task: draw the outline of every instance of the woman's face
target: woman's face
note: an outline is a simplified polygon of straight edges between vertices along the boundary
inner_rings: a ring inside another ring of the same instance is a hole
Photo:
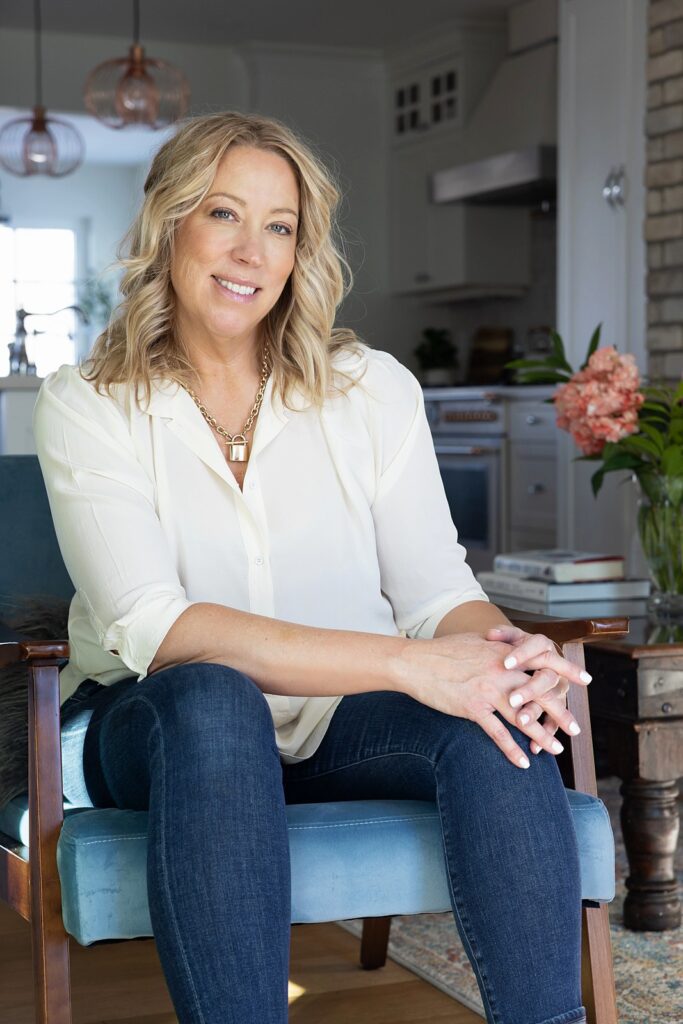
[[[171,267],[171,279],[175,293],[178,325],[185,344],[214,343],[230,339],[257,340],[258,324],[275,305],[294,267],[299,207],[299,192],[296,177],[288,161],[276,153],[244,145],[231,146],[221,161],[209,192],[201,204],[181,222],[177,230]]]

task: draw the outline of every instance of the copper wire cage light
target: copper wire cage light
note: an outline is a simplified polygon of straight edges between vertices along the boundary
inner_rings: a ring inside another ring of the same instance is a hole
[[[76,170],[83,160],[84,144],[78,131],[67,121],[47,116],[46,109],[42,104],[42,69],[40,0],[35,0],[34,7],[35,68],[36,82],[36,104],[33,108],[31,116],[14,119],[6,123],[0,132],[0,166],[11,173],[20,176],[41,174],[53,177],[62,177]]]
[[[84,86],[84,101],[89,112],[109,127],[119,129],[135,126],[145,126],[155,130],[165,127],[184,115],[189,105],[189,89],[187,81],[181,71],[163,60],[147,57],[139,41],[139,0],[133,0],[134,38],[127,57],[111,59],[100,64],[90,72]]]

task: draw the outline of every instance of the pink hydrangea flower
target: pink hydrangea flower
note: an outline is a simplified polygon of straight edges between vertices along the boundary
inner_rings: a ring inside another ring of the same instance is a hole
[[[583,455],[599,454],[607,442],[616,442],[638,430],[638,410],[645,400],[644,395],[638,390],[640,383],[639,373],[634,356],[630,354],[620,355],[612,345],[595,351],[591,356],[585,369],[574,374],[569,381],[556,389],[554,399],[557,415],[557,426],[569,432]]]

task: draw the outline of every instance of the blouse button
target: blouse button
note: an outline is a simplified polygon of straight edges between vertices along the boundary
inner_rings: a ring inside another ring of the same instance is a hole
[[[249,482],[249,489],[251,489],[252,490],[256,488],[256,482],[252,480],[252,481]]]
[[[255,564],[259,566],[263,564],[263,559],[260,555],[255,558]]]

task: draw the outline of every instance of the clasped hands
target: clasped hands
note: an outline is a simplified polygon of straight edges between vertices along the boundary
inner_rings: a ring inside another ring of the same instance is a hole
[[[438,710],[471,720],[481,727],[513,765],[529,769],[530,761],[507,725],[514,725],[529,738],[531,754],[538,754],[542,749],[556,755],[564,749],[554,735],[560,728],[572,737],[581,730],[566,705],[566,694],[571,684],[586,685],[591,678],[583,669],[564,658],[550,639],[542,634],[530,634],[504,623],[478,632],[459,632],[404,646],[397,667],[398,686],[422,702]]]
[[[571,735],[578,735],[580,727],[566,706],[566,695],[571,682],[587,685],[592,677],[584,670],[568,661],[560,654],[551,640],[542,634],[529,634],[516,627],[504,625],[490,628],[484,633],[484,639],[508,644],[513,648],[502,663],[507,670],[533,671],[527,682],[510,690],[507,697],[510,708],[515,710],[515,724],[531,738],[530,749],[533,754],[539,754],[542,748],[554,754],[562,753],[563,747],[555,737],[558,728]],[[526,768],[524,761],[529,761],[523,755],[516,762]],[[542,724],[540,718],[545,712],[545,718]]]

